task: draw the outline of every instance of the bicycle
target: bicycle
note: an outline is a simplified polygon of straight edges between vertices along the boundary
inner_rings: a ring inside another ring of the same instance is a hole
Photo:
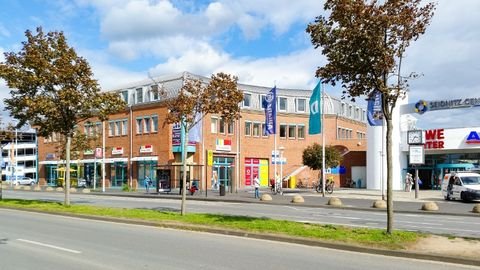
[[[325,190],[328,194],[332,194],[334,189],[335,184],[333,179],[329,178],[328,178],[326,182]],[[316,189],[317,193],[321,193],[323,191],[322,188],[322,181],[319,181],[319,184],[315,186],[315,191]]]
[[[280,183],[276,183],[278,184],[276,185],[273,179],[270,180],[271,191],[273,195],[274,195],[278,194],[283,195],[283,191],[282,186]],[[274,187],[277,186],[276,188]]]

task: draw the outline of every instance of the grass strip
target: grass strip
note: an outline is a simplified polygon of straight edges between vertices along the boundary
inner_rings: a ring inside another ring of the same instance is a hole
[[[75,214],[130,219],[158,222],[175,222],[192,225],[199,225],[218,228],[238,230],[256,233],[267,233],[321,240],[326,241],[378,248],[397,250],[405,249],[412,244],[425,235],[416,232],[400,231],[394,231],[391,235],[380,229],[355,228],[342,226],[313,224],[306,224],[298,222],[241,216],[237,216],[213,214],[202,214],[190,213],[183,216],[178,212],[147,209],[134,209],[103,207],[84,205],[72,205],[67,207],[60,203],[35,200],[5,199],[0,202],[0,206],[21,209],[29,209],[47,212]]]

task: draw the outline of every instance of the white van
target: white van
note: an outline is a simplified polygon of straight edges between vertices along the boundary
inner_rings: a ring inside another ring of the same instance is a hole
[[[445,175],[442,182],[442,194],[446,200],[460,200],[467,201],[476,200],[480,199],[480,174],[473,172],[458,172],[454,173],[450,173]]]

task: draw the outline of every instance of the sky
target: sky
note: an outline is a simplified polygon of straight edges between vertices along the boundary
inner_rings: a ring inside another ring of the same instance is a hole
[[[324,14],[323,8],[324,0],[222,0],[212,1],[168,0],[0,0],[0,61],[4,61],[3,52],[20,51],[26,29],[34,30],[39,25],[46,31],[63,31],[70,45],[89,62],[102,88],[107,90],[148,78],[148,74],[155,76],[172,74],[187,71],[200,75],[209,76],[220,71],[236,75],[241,83],[271,87],[275,84],[281,88],[313,89],[318,79],[314,77],[316,68],[325,64],[326,60],[319,49],[314,49],[305,30],[308,23],[313,22],[316,16]],[[404,74],[415,72],[423,75],[410,82],[409,102],[414,103],[419,100],[447,100],[461,98],[480,98],[480,54],[478,50],[480,46],[480,0],[438,0],[435,14],[426,34],[408,48],[403,66]],[[424,128],[480,127],[479,107],[473,108],[428,112],[418,117],[417,127]],[[0,80],[0,98],[6,98],[10,93],[4,82]],[[326,86],[326,90],[330,95],[341,97],[342,89]],[[8,112],[2,112],[3,117],[7,118]]]

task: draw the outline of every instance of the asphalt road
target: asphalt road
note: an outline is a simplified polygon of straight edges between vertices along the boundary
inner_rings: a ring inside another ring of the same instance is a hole
[[[276,205],[253,203],[235,203],[200,201],[189,200],[187,204],[187,212],[204,213],[211,213],[260,217],[314,223],[343,225],[361,227],[378,228],[382,229],[386,228],[386,213],[378,211],[368,211],[311,207],[302,207],[291,205]],[[476,216],[464,216],[417,214],[395,213],[394,228],[399,229],[452,235],[466,237],[480,238],[480,218]],[[180,211],[180,200],[149,198],[141,198],[72,194],[72,203],[126,208],[143,208],[173,211]],[[37,199],[57,201],[63,201],[64,195],[59,193],[12,191],[5,191],[5,198]]]
[[[122,224],[9,210],[0,209],[0,270],[19,269],[35,269],[39,270],[64,269],[230,269],[316,269],[383,269],[395,270],[400,269],[417,270],[480,269],[476,267],[358,253],[262,240],[143,226]]]

